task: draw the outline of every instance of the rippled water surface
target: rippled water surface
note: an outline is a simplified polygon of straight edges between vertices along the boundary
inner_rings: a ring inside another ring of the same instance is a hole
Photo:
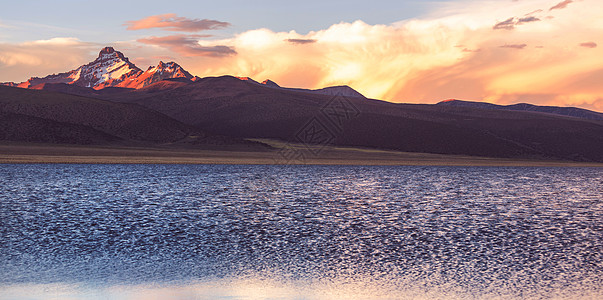
[[[534,298],[603,299],[603,169],[590,168],[370,167],[340,166],[235,166],[171,165],[0,165],[0,299],[90,298],[95,299],[299,299]]]

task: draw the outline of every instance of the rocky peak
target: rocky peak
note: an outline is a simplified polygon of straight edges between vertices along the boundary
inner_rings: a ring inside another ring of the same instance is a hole
[[[267,79],[262,82],[261,83],[261,84],[272,87],[281,87],[278,84],[273,81],[269,79]]]
[[[95,61],[96,62],[102,62],[110,60],[115,60],[115,59],[124,61],[128,63],[130,63],[127,57],[124,56],[122,52],[117,51],[112,47],[104,47],[99,53],[99,55]]]
[[[183,70],[181,66],[174,62],[173,61],[165,63],[162,61],[160,61],[157,66],[153,67],[154,66],[151,66],[147,69],[149,70],[153,69],[161,71],[172,71]]]
[[[112,47],[106,47],[100,50],[102,51],[99,52],[99,56],[103,55],[104,54],[110,54],[115,52],[114,48]]]

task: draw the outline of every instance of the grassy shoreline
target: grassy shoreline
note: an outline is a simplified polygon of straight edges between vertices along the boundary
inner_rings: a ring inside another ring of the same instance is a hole
[[[312,152],[306,152],[303,159],[288,160],[284,158],[282,151],[283,147],[287,146],[301,151],[302,145],[286,145],[282,142],[262,140],[276,148],[272,151],[235,151],[153,148],[119,147],[89,146],[54,145],[11,143],[0,144],[0,164],[24,164],[28,163],[71,164],[263,164],[275,164],[279,165],[294,164],[321,165],[396,165],[419,166],[523,166],[546,167],[603,167],[603,163],[589,163],[556,161],[508,159],[420,153],[414,153],[369,149],[337,147],[326,147],[313,156]]]

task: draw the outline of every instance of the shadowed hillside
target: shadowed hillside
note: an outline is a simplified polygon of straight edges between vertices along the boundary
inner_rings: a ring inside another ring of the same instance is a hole
[[[221,136],[210,135],[193,126],[182,123],[160,113],[135,104],[126,104],[60,93],[0,86],[0,112],[3,116],[2,125],[2,139],[18,141],[87,144],[105,144],[109,143],[144,144],[153,145],[157,144],[187,146],[212,145],[237,145],[264,148],[261,144],[240,139]]]
[[[398,104],[360,98],[341,97],[267,87],[230,76],[218,77],[204,78],[189,84],[178,82],[160,82],[142,89],[97,96],[114,101],[136,103],[161,112],[187,124],[193,125],[218,134],[248,138],[271,138],[297,142],[320,143],[331,143],[336,145],[357,146],[415,152],[518,158],[557,159],[584,161],[603,161],[603,122],[532,112],[487,109],[438,105]],[[325,132],[323,141],[300,141],[300,133],[315,119]],[[343,124],[334,125],[324,111],[337,103],[345,103],[345,107],[336,109],[349,110]]]
[[[439,103],[436,105],[449,106],[468,107],[486,109],[522,111],[537,112],[586,119],[603,121],[603,113],[596,112],[584,109],[573,107],[542,106],[539,106],[526,103],[521,103],[509,105],[498,105],[489,103],[457,100],[447,100]]]
[[[80,144],[84,145],[93,144],[113,144],[124,140],[87,126],[80,125],[61,122],[19,114],[4,112],[0,112],[0,140],[8,141],[29,142],[63,144]]]

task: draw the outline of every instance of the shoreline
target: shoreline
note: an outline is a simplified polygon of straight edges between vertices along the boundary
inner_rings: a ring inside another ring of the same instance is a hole
[[[197,150],[193,149],[149,148],[119,147],[24,144],[25,143],[0,144],[0,164],[220,164],[231,165],[235,164],[254,165],[352,165],[413,166],[477,166],[508,167],[596,167],[603,168],[603,163],[590,163],[559,161],[512,159],[417,153],[401,152],[384,150],[336,147],[328,147],[324,149],[317,155],[307,155],[304,159],[286,161],[279,151],[283,149],[283,142],[271,141],[269,143],[277,150],[260,152],[248,151]],[[301,146],[296,145],[287,146],[299,150]]]

